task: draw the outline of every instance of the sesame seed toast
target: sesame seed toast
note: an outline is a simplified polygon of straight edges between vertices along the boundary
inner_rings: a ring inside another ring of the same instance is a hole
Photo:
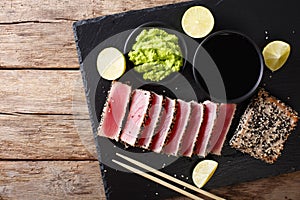
[[[261,87],[256,96],[252,100],[248,106],[241,119],[232,139],[230,141],[230,145],[241,152],[249,154],[255,158],[260,159],[270,164],[274,163],[281,154],[286,140],[291,133],[296,127],[298,119],[297,112],[290,107],[286,105],[275,97],[271,95],[264,89]]]

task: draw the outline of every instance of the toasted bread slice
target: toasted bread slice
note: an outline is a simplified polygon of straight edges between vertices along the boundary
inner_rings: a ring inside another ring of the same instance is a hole
[[[242,152],[247,153],[256,158],[264,161],[268,163],[274,163],[281,154],[284,144],[288,137],[295,128],[298,120],[297,112],[273,96],[269,94],[266,90],[261,88],[256,96],[251,101],[242,117],[233,137],[230,141],[231,146]]]

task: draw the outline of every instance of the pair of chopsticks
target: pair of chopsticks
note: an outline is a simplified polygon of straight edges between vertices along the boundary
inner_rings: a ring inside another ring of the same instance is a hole
[[[140,162],[128,157],[118,153],[116,153],[116,155],[139,167],[151,172],[166,179],[175,183],[183,186],[199,193],[207,197],[218,200],[224,200],[224,199],[208,192],[198,188],[185,182],[175,178],[169,175],[155,169]],[[203,200],[203,199],[197,196],[177,187],[169,183],[149,174],[121,162],[113,159],[112,161],[117,164],[128,170],[133,172],[144,177],[164,186],[190,198],[196,200]]]

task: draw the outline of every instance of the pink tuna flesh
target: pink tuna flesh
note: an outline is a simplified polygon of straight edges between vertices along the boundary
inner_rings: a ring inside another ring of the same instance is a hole
[[[126,123],[121,135],[121,140],[126,143],[130,145],[134,146],[136,142],[146,115],[147,113],[148,108],[151,96],[149,91],[146,91],[137,89],[134,92],[131,99],[131,103],[129,112]]]
[[[224,104],[222,105],[221,105],[224,112],[223,112],[225,116],[223,117],[224,119],[224,123],[219,137],[212,149],[211,148],[210,152],[217,155],[221,155],[222,148],[226,138],[228,132],[234,116],[236,108],[236,105],[234,104]],[[217,126],[219,126],[218,124]]]
[[[223,104],[220,104],[217,116],[213,130],[211,134],[211,136],[206,150],[208,154],[209,153],[210,153],[213,148],[216,144],[218,140],[222,134],[223,129],[226,127],[228,127],[228,124],[225,123],[231,123],[231,121],[228,122],[228,119],[226,122],[227,114],[227,104],[221,103]],[[224,132],[226,130],[225,128]]]
[[[175,119],[176,101],[168,98],[166,96],[164,103],[162,113],[161,120],[158,126],[158,128],[156,132],[152,141],[150,149],[155,152],[160,153],[165,143],[167,137],[172,127],[173,122]]]
[[[209,153],[217,142],[220,136],[224,125],[225,125],[226,111],[226,104],[220,104],[215,123],[206,149],[206,153]]]
[[[126,113],[126,109],[130,99],[131,89],[131,87],[125,84],[123,84],[119,82],[113,82],[111,88],[109,92],[105,106],[102,113],[102,117],[99,128],[98,129],[98,134],[99,136],[103,136],[118,141],[119,139],[119,135],[121,131],[122,122],[124,118]]]
[[[169,155],[174,155],[175,157],[178,153],[179,147],[181,143],[182,137],[188,123],[189,117],[190,117],[191,109],[190,103],[185,102],[181,100],[177,100],[177,104],[176,117],[175,123],[173,128],[169,135],[168,140],[163,150],[163,152]]]
[[[194,147],[198,136],[203,119],[204,111],[204,106],[195,102],[191,102],[191,115],[187,127],[183,136],[182,142],[180,150],[180,154],[184,156],[190,157],[192,156]]]
[[[204,104],[205,108],[203,123],[202,123],[198,137],[196,144],[195,153],[196,154],[202,157],[204,157],[208,154],[207,153],[206,149],[212,132],[215,122],[217,115],[217,110],[218,106],[217,104],[210,101],[206,101],[202,104]]]
[[[154,93],[151,93],[151,106],[148,111],[148,116],[146,120],[142,131],[138,141],[138,145],[139,147],[148,148],[151,142],[154,132],[159,120],[160,115],[162,108],[163,97]]]

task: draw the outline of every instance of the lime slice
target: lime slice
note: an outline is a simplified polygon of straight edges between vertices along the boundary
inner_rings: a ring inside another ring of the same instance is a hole
[[[124,74],[126,67],[126,63],[124,55],[117,49],[113,47],[109,47],[104,49],[99,53],[99,54],[97,58],[97,69],[101,77],[108,80],[115,80],[122,76]]]
[[[262,53],[263,55],[266,66],[273,72],[279,69],[284,65],[288,58],[290,53],[290,49],[291,49],[289,44],[285,42],[277,40],[269,43],[265,46]]]
[[[199,162],[194,169],[192,175],[192,179],[195,185],[199,188],[203,187],[209,180],[212,176],[217,168],[218,164],[216,161],[210,160],[204,160],[200,162]]]
[[[181,21],[184,32],[191,37],[196,38],[200,38],[204,37],[209,34],[212,30],[214,25],[214,18],[210,10],[205,7],[201,6],[193,6],[188,9],[184,14]]]

